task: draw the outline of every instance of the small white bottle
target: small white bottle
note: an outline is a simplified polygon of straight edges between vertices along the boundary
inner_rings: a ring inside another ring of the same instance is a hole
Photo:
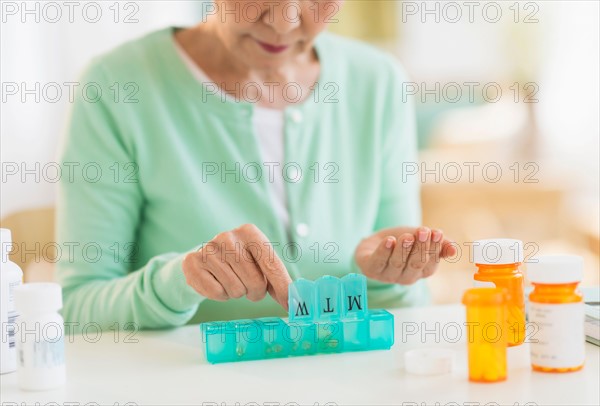
[[[18,382],[21,389],[28,390],[46,390],[58,387],[65,383],[66,377],[64,354],[64,320],[58,312],[62,307],[62,294],[60,285],[53,283],[27,283],[15,289],[15,303],[19,316],[17,323],[16,345],[18,357],[17,368]]]
[[[1,333],[0,354],[0,374],[16,371],[15,327],[15,323],[17,316],[14,305],[14,289],[22,284],[23,273],[18,265],[10,261],[8,255],[12,245],[12,239],[11,230],[2,228],[0,231],[0,257],[1,261],[0,266],[0,275],[1,279],[0,288],[0,308],[1,322],[0,329]]]

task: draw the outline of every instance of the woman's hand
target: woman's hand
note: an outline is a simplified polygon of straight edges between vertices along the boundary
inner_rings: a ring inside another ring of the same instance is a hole
[[[183,270],[188,284],[203,296],[209,299],[220,301],[246,296],[250,301],[258,301],[263,299],[267,292],[286,309],[288,308],[288,289],[291,279],[283,263],[274,251],[266,236],[253,224],[245,224],[236,229],[218,234],[198,251],[187,255],[183,262]]]
[[[456,254],[456,249],[449,240],[444,239],[442,231],[435,229],[431,230],[426,227],[413,228],[403,227],[399,227],[382,230],[362,240],[358,245],[355,251],[355,260],[365,276],[386,283],[396,283],[404,285],[410,285],[422,278],[426,278],[435,273],[439,260]]]

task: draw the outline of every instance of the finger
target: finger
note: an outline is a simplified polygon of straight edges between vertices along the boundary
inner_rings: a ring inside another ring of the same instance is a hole
[[[445,238],[442,242],[442,247],[440,255],[441,258],[446,258],[451,257],[457,255],[458,251],[457,248],[457,244],[453,241],[446,239]]]
[[[442,231],[437,229],[433,229],[431,233],[431,238],[429,252],[430,256],[428,261],[425,266],[423,270],[423,278],[427,278],[434,274],[437,269],[440,259],[440,254],[442,247],[443,235]]]
[[[261,300],[267,295],[267,281],[265,277],[262,273],[254,259],[250,251],[249,252],[244,245],[241,259],[237,265],[233,270],[244,285],[247,291],[246,296],[250,301],[256,302]]]
[[[443,239],[443,231],[438,229],[433,229],[431,235],[430,245],[429,249],[430,259],[428,263],[433,260],[435,263],[439,263],[441,254]]]
[[[195,288],[198,292],[207,298],[211,300],[220,301],[225,301],[230,298],[223,286],[215,278],[212,273],[207,270],[208,269],[204,269],[198,274],[196,279],[199,286],[201,286],[201,290]]]
[[[208,270],[204,269],[201,259],[201,253],[195,252],[187,255],[184,259],[182,266],[186,280],[186,283],[202,296],[212,300],[223,301],[229,298],[223,287],[221,285]]]
[[[413,248],[407,259],[405,268],[398,282],[405,284],[412,284],[422,277],[423,268],[424,268],[429,259],[428,251],[430,244],[430,238],[431,232],[429,228],[425,227],[420,227],[416,233],[416,240]]]
[[[369,276],[375,276],[379,278],[381,277],[382,273],[388,266],[389,261],[397,241],[395,237],[391,236],[388,236],[381,241],[370,255],[367,260],[367,271]]]
[[[436,243],[441,243],[441,242],[443,239],[443,231],[439,229],[432,229],[431,232],[431,242]]]
[[[206,267],[223,287],[230,298],[240,298],[246,295],[246,288],[234,270],[240,262],[241,258],[241,245],[237,240],[234,232],[228,231],[217,235],[212,241],[213,249],[213,254],[207,257],[207,266]]]
[[[283,263],[276,253],[265,235],[255,225],[249,224],[236,229],[245,244],[251,243],[258,244],[258,250],[249,250],[253,257],[258,267],[266,279],[267,283],[267,289],[271,295],[280,305],[286,309],[288,308],[288,289],[289,285],[292,281]]]
[[[406,266],[406,262],[414,244],[415,239],[413,235],[409,233],[406,233],[401,235],[390,256],[387,267],[382,271],[383,280],[388,280],[391,282],[397,281],[400,277]]]
[[[246,288],[233,270],[229,263],[215,260],[209,260],[209,265],[207,268],[214,277],[223,287],[229,297],[235,299],[245,296],[247,292]]]

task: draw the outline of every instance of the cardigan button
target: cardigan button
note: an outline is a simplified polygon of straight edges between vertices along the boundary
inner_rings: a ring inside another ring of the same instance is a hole
[[[301,112],[297,110],[293,110],[290,115],[293,122],[297,124],[301,123],[303,119],[303,116]]]
[[[305,223],[298,223],[296,227],[296,233],[301,237],[305,237],[309,235],[310,230],[309,226]]]

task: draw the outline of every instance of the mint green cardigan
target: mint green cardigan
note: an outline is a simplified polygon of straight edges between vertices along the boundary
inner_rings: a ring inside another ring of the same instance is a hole
[[[174,46],[173,28],[167,28],[128,43],[94,60],[84,74],[79,88],[87,85],[74,102],[61,154],[62,166],[74,168],[73,176],[63,176],[59,183],[57,218],[57,239],[60,247],[75,247],[70,251],[63,249],[56,271],[64,290],[64,320],[79,324],[95,322],[106,328],[133,322],[140,328],[159,328],[200,321],[260,317],[267,315],[285,316],[284,310],[269,297],[255,304],[244,298],[221,303],[203,298],[187,285],[181,266],[184,255],[209,241],[217,234],[250,222],[258,226],[269,238],[292,278],[315,279],[323,275],[341,276],[358,270],[352,254],[361,239],[384,227],[420,224],[419,184],[415,176],[402,179],[403,163],[417,161],[413,103],[403,94],[402,84],[407,77],[394,58],[368,45],[328,33],[321,33],[314,44],[322,66],[318,86],[304,102],[285,109],[285,132],[286,190],[291,224],[288,232],[275,215],[267,167],[262,164],[252,124],[253,104],[245,102],[225,101],[198,82],[180,59]],[[370,307],[393,307],[420,304],[430,299],[424,281],[408,287],[369,281],[368,297]]]

